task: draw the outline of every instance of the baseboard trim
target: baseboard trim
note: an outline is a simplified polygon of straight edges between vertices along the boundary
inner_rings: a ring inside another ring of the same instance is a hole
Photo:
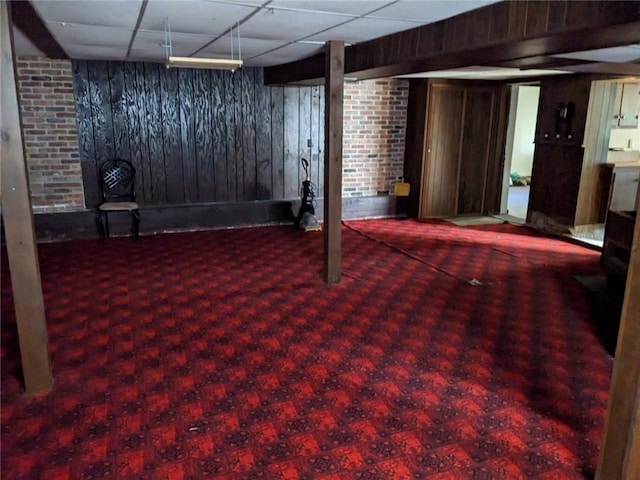
[[[140,207],[141,220],[140,231],[142,235],[168,232],[267,225],[292,224],[294,216],[299,207],[300,201],[257,201],[253,202],[231,203],[188,204],[146,207]],[[96,212],[92,210],[35,214],[34,218],[36,230],[36,236],[39,241],[60,241],[74,239],[98,238],[99,234],[96,223]],[[343,197],[343,219],[404,216],[406,211],[405,199],[389,195],[366,197]],[[113,236],[130,235],[132,231],[131,216],[126,212],[115,212],[110,214],[110,231]],[[321,198],[316,201],[316,212],[318,219],[323,220],[323,203]]]

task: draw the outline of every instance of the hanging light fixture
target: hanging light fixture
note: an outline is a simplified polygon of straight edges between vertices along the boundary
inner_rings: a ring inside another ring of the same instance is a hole
[[[168,17],[165,20],[165,36],[166,62],[165,64],[167,68],[192,68],[207,69],[228,70],[235,71],[235,69],[242,67],[243,63],[241,56],[241,45],[239,23],[237,23],[236,29],[238,45],[238,58],[234,58],[234,42],[233,25],[229,31],[231,43],[231,59],[221,58],[178,57],[173,55],[170,25]]]

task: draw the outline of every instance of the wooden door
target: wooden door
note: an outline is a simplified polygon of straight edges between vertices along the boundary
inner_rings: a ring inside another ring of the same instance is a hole
[[[491,135],[496,135],[492,130],[495,100],[495,89],[467,89],[465,93],[465,113],[460,148],[460,172],[458,184],[458,191],[457,214],[461,215],[476,214],[482,214],[485,209],[485,193],[487,185],[487,170],[489,162]]]
[[[426,143],[420,217],[440,217],[455,216],[457,209],[457,191],[460,155],[460,145],[464,112],[465,91],[459,87],[435,85],[430,88],[428,102]]]
[[[420,217],[450,217],[458,215],[483,214],[489,209],[495,209],[495,184],[501,181],[501,174],[494,164],[502,159],[496,153],[505,138],[500,137],[496,113],[498,102],[499,87],[457,84],[434,84],[429,87],[425,140],[423,178]],[[489,179],[488,175],[495,175],[496,179]],[[506,105],[506,96],[500,100]],[[488,206],[486,199],[488,193],[490,197]]]

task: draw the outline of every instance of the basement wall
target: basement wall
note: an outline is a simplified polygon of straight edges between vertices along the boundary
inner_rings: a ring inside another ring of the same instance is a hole
[[[343,197],[376,195],[382,193],[393,192],[394,183],[403,177],[403,172],[409,81],[392,78],[345,83],[344,98],[343,169]]]
[[[87,203],[85,186],[95,191],[95,175],[83,179],[80,150],[80,141],[77,128],[77,115],[72,62],[41,57],[19,57],[17,65],[17,74],[26,154],[34,213],[59,215],[36,215],[36,225],[40,230],[39,238],[74,238],[74,232],[63,233],[65,223],[84,237],[93,236],[96,227],[91,218],[94,201]],[[345,84],[344,120],[343,197],[355,197],[353,202],[344,204],[345,218],[394,215],[399,212],[394,197],[385,195],[393,189],[393,185],[403,174],[403,166],[408,88],[408,81],[395,79],[382,79]],[[255,207],[255,201],[272,201],[275,205],[264,218],[251,212],[241,217],[251,224],[287,222],[289,217],[283,214],[287,202],[295,211],[298,185],[297,178],[303,178],[301,170],[291,175],[292,193],[279,197],[257,198],[249,202],[239,198],[234,203],[259,212],[262,207]],[[184,208],[196,208],[199,217],[184,228],[197,228],[204,218],[200,212],[204,205],[210,205],[224,212],[230,209],[234,202],[231,198],[223,204],[212,198],[211,203],[199,203],[190,207],[182,202],[160,205],[143,201],[143,208],[151,208],[155,211],[182,212],[171,216],[171,224],[166,227],[172,230],[180,229],[180,217],[186,214]],[[316,164],[313,181],[322,189],[322,159],[324,152],[320,143],[318,152],[314,141],[314,150],[310,157]],[[297,157],[305,153],[306,142],[300,141],[300,151],[291,152],[283,151],[279,154]],[[216,218],[220,226],[226,226],[224,215]],[[321,94],[318,114],[323,115],[323,96]],[[322,135],[323,119],[319,117],[318,134]],[[285,127],[285,136],[298,135],[298,132],[287,132]],[[237,208],[233,207],[235,220],[238,221]],[[161,220],[154,228],[162,230]]]

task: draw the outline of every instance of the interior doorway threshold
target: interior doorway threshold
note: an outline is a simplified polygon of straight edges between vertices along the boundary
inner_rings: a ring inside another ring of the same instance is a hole
[[[583,225],[570,228],[568,236],[579,242],[594,246],[601,248],[603,247],[604,240],[605,224],[592,224],[588,225]]]
[[[504,223],[504,220],[491,216],[462,216],[446,219],[446,220],[459,226],[471,226],[475,225],[496,224]]]
[[[524,218],[514,216],[507,214],[500,214],[492,216],[503,221],[513,224],[521,225],[525,225],[526,223],[526,219]]]

